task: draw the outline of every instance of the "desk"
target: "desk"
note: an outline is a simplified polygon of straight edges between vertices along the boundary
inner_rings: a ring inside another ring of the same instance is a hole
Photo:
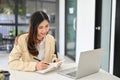
[[[57,70],[53,71],[50,72],[45,74],[41,74],[34,72],[25,72],[13,70],[9,70],[11,74],[10,76],[10,80],[73,80],[73,79],[63,76],[57,73]],[[108,73],[101,69],[99,69],[101,70],[97,73],[84,77],[80,79],[77,80],[120,80],[120,78],[119,78]],[[76,63],[64,63],[66,64],[62,64],[61,68],[64,69],[69,68],[67,67],[71,67]]]

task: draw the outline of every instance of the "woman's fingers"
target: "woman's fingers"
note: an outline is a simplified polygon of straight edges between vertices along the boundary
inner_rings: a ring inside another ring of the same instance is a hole
[[[42,62],[38,62],[36,66],[37,71],[38,70],[42,70],[47,68],[48,67],[48,63],[47,62],[41,61]]]

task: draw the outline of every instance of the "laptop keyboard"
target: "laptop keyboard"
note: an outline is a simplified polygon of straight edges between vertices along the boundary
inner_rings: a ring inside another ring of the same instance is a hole
[[[76,71],[68,73],[67,74],[67,75],[75,77],[76,75]]]

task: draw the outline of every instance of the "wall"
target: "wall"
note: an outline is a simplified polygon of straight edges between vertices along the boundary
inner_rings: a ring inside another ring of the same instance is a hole
[[[77,31],[76,36],[77,34],[76,45],[76,61],[78,61],[80,52],[88,50],[94,49],[94,30],[95,20],[94,22],[95,18],[95,0],[78,0],[77,3],[78,3],[77,6]]]
[[[59,17],[60,15],[59,20],[59,52],[62,56],[63,55],[65,54],[64,50],[65,52],[65,0],[59,0]]]
[[[76,28],[77,26],[76,37],[77,35],[76,39],[77,37],[76,42],[76,62],[78,61],[79,57],[79,53],[83,51],[94,49],[94,30],[95,20],[94,22],[95,18],[95,0],[77,0],[77,24]],[[63,0],[59,0],[59,17],[60,15],[59,20],[59,41],[60,39],[59,44],[59,51],[61,55],[64,55],[64,47],[65,45],[64,46],[65,41],[64,34],[65,36],[64,30],[65,32],[64,28],[65,30],[65,15],[64,17],[65,13],[65,1]]]
[[[110,32],[111,24],[111,0],[102,0],[102,4],[103,2],[102,7],[102,23],[101,38],[101,47],[103,48],[104,52],[102,59],[102,66],[101,64],[102,69],[107,70],[105,71],[109,71],[109,59],[110,53],[109,55],[110,51],[110,42],[111,30]]]
[[[112,16],[111,29],[111,40],[110,45],[111,43],[110,50],[110,63],[109,67],[110,65],[109,71],[112,75],[113,74],[113,70],[114,58],[114,44],[115,30],[115,16],[116,12],[115,14],[116,10],[116,0],[112,0]]]

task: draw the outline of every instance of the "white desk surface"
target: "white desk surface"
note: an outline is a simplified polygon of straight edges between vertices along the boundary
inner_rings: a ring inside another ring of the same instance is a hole
[[[55,70],[45,74],[41,74],[34,72],[26,72],[13,70],[9,70],[11,75],[10,76],[10,80],[73,80],[73,79],[63,76],[57,73],[58,70]],[[120,78],[117,77],[110,74],[106,72],[101,69],[98,73],[93,74],[79,79],[77,80],[120,80]],[[65,69],[69,67],[74,67],[72,66],[76,64],[74,63],[64,63],[66,64],[62,64],[60,68],[61,69]]]

